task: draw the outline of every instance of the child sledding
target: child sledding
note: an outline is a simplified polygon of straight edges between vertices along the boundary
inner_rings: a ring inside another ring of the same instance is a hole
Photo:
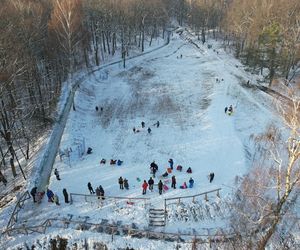
[[[229,107],[225,107],[225,111],[224,109],[225,113],[225,114],[230,115],[228,116],[232,115],[233,111],[233,107],[231,104]]]

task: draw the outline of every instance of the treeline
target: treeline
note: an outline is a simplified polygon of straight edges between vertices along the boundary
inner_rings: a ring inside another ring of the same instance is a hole
[[[234,40],[236,56],[239,58],[254,71],[258,72],[264,69],[268,69],[268,78],[270,85],[275,77],[284,77],[289,82],[295,75],[300,57],[300,0],[261,0],[257,1],[237,0],[231,0],[224,19],[223,28],[226,34],[230,34]]]
[[[218,35],[222,35],[225,42],[233,46],[237,58],[241,59],[244,64],[248,66],[251,71],[255,73],[263,73],[267,76],[266,79],[271,86],[273,80],[278,77],[282,77],[286,79],[287,84],[294,78],[299,67],[300,53],[300,0],[257,0],[253,1],[243,0],[178,0],[174,1],[174,15],[180,24],[188,24],[196,32],[203,43],[206,41],[205,37],[208,30],[212,30],[214,37],[218,31]]]

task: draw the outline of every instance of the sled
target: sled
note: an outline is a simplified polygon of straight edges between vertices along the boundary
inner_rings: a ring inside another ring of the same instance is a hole
[[[130,201],[125,202],[129,205],[134,205],[134,202]]]
[[[138,176],[136,179],[139,183],[141,180]]]
[[[164,185],[163,186],[163,190],[166,191],[169,189],[168,186]]]

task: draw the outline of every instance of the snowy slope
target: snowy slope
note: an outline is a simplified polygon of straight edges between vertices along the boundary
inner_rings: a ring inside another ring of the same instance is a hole
[[[199,49],[184,38],[198,42],[190,33],[185,32],[182,36],[175,35],[168,46],[139,58],[129,60],[125,71],[118,64],[107,68],[108,78],[103,80],[103,72],[96,72],[82,82],[75,98],[76,112],[71,110],[59,149],[73,148],[70,159],[64,157],[62,161],[57,157],[54,167],[58,169],[62,180],[58,181],[53,174],[50,181],[49,188],[60,197],[61,205],[49,204],[45,198],[40,205],[29,203],[20,217],[29,221],[34,216],[36,223],[47,218],[65,217],[69,214],[82,217],[89,216],[91,221],[100,222],[102,218],[113,222],[119,220],[129,224],[133,222],[144,228],[148,228],[147,211],[143,205],[131,207],[126,202],[101,207],[96,200],[87,203],[79,199],[71,205],[63,203],[62,189],[66,188],[69,193],[89,194],[86,183],[91,182],[94,188],[102,184],[107,196],[138,197],[149,197],[151,206],[158,208],[163,207],[165,198],[180,196],[192,195],[222,187],[221,197],[227,196],[230,192],[236,176],[243,176],[251,165],[251,156],[254,152],[249,139],[250,135],[262,132],[268,123],[277,120],[272,111],[272,100],[266,94],[243,88],[240,83],[256,77],[246,73],[236,60],[222,50],[217,42],[211,42],[218,53],[199,43]],[[182,173],[174,171],[178,186],[191,177],[196,181],[193,189],[170,189],[160,196],[156,187],[153,193],[148,191],[146,195],[142,195],[141,183],[137,179],[148,180],[150,176],[149,165],[154,159],[160,168],[154,183],[159,181],[159,175],[165,172],[169,158],[173,158],[175,167],[179,164],[185,169]],[[172,232],[212,227],[223,226],[222,220],[206,220],[196,224],[171,222],[164,230]],[[80,157],[77,148],[84,137],[86,147],[93,147],[93,154]],[[123,166],[99,165],[101,158],[110,159],[120,159],[124,161]],[[119,190],[118,180],[120,176],[128,178],[130,190]],[[224,106],[234,105],[234,114],[230,116],[224,114]],[[215,180],[210,184],[207,177],[210,172],[215,172]],[[190,166],[194,172],[189,175],[184,171]],[[103,107],[103,112],[95,112],[95,106]],[[132,127],[140,129],[139,133],[133,134]],[[146,122],[146,128],[140,128],[141,121]],[[153,126],[158,119],[160,123],[160,128]],[[152,128],[151,134],[147,134],[147,126]]]

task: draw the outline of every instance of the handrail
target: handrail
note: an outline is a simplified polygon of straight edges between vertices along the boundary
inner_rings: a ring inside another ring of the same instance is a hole
[[[17,201],[17,202],[11,215],[6,228],[7,229],[11,228],[13,225],[12,221],[14,220],[15,224],[17,221],[17,217],[20,210],[23,207],[24,203],[26,200],[31,198],[31,197],[28,191],[27,191],[23,193]]]
[[[108,196],[99,196],[90,194],[86,194],[70,193],[70,202],[72,205],[73,201],[73,197],[75,196],[79,196],[84,197],[84,198],[87,203],[87,198],[90,197],[94,199],[99,199],[99,201],[110,200],[126,200],[133,201],[131,200],[138,201],[142,201],[146,204],[150,199],[150,198],[130,197],[126,197]]]
[[[26,227],[25,225],[18,227],[7,229],[4,233],[9,234],[14,231],[21,232],[29,234],[29,231],[43,233],[45,233],[48,227],[53,226],[52,223],[56,221],[64,223],[82,224],[97,227],[110,228],[113,235],[115,231],[121,230],[127,235],[131,235],[135,233],[144,233],[146,238],[150,234],[163,235],[163,237],[169,236],[170,237],[177,237],[178,240],[181,237],[186,237],[197,240],[202,237],[225,237],[228,239],[238,236],[238,234],[230,232],[226,233],[221,229],[217,229],[216,233],[208,234],[192,234],[177,232],[179,233],[167,232],[160,232],[148,230],[143,229],[133,228],[128,225],[119,226],[117,225],[107,225],[100,223],[94,223],[82,221],[74,220],[70,220],[58,218],[49,218],[39,225]],[[35,229],[40,227],[44,229],[40,231]]]
[[[199,194],[187,196],[175,197],[171,198],[167,198],[165,199],[166,201],[169,200],[184,199],[188,198],[192,198],[203,195],[214,192],[217,192],[221,190],[221,188],[217,188],[219,189],[215,189],[213,190],[204,192]]]
[[[108,199],[115,199],[132,200],[150,200],[150,198],[136,197],[126,197],[110,196],[103,196],[103,198]],[[77,196],[92,197],[97,198],[102,196],[93,195],[89,194],[82,194],[74,193],[70,193],[71,198],[73,196]]]

